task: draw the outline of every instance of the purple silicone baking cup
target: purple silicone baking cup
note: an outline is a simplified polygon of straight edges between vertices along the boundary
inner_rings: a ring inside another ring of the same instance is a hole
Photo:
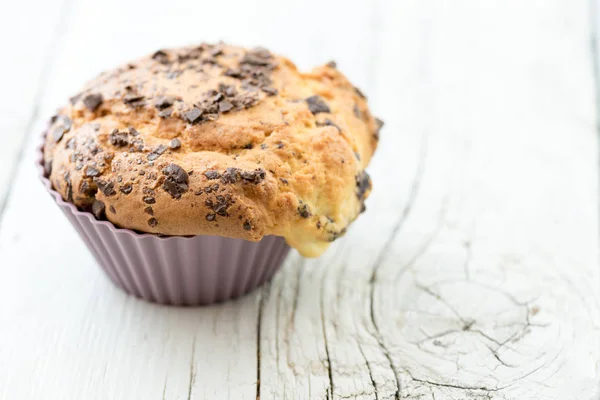
[[[59,193],[54,190],[43,169],[43,144],[39,149],[37,164],[42,182],[76,230],[110,280],[126,292],[148,301],[168,305],[187,306],[208,305],[242,296],[270,280],[284,261],[290,249],[282,237],[268,236],[257,242],[215,236],[171,237],[161,237],[150,234],[141,234],[131,230],[119,228],[107,221],[98,221],[91,213],[80,210],[72,204],[64,201]]]

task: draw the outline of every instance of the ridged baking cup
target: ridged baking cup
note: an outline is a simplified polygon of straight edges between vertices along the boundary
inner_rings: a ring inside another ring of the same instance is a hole
[[[256,243],[244,240],[213,236],[175,237],[161,237],[150,234],[141,234],[131,230],[118,228],[108,221],[98,221],[91,213],[80,210],[72,204],[64,201],[59,193],[54,190],[43,169],[43,148],[41,145],[36,163],[40,171],[40,177],[46,188],[77,231],[104,271],[114,283],[125,291],[145,300],[162,304],[191,306],[212,304],[241,296],[270,280],[283,262],[290,249],[282,237],[269,236]]]

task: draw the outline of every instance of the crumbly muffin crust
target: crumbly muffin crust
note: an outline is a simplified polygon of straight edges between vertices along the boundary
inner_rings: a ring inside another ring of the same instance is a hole
[[[44,148],[45,169],[54,187],[66,201],[124,228],[165,235],[217,235],[257,241],[266,235],[281,235],[305,256],[318,256],[336,239],[344,234],[349,224],[362,212],[371,188],[370,178],[364,170],[376,148],[382,123],[370,114],[365,97],[330,63],[306,73],[299,72],[293,63],[262,48],[247,50],[233,45],[203,45],[160,51],[103,74],[87,84],[51,121]]]

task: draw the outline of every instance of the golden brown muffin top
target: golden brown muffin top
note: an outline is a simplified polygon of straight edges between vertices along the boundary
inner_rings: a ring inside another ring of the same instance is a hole
[[[262,48],[250,50],[222,44],[203,45],[160,51],[103,74],[87,84],[52,120],[44,147],[46,171],[54,187],[66,201],[124,228],[165,235],[216,235],[257,241],[266,235],[281,235],[305,256],[318,256],[337,238],[344,234],[348,226],[364,209],[364,202],[372,187],[365,169],[376,147],[381,122],[371,116],[364,96],[330,63],[306,73],[299,72],[293,63]]]

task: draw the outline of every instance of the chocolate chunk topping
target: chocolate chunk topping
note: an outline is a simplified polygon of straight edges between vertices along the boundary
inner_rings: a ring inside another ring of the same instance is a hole
[[[93,112],[97,110],[103,102],[103,98],[101,94],[91,94],[84,97],[83,102],[85,106],[89,110]]]
[[[149,215],[154,216],[154,211],[152,207],[149,206],[144,209],[144,212]]]
[[[252,226],[250,222],[246,220],[243,225],[243,228],[248,231],[250,231],[252,228]]]
[[[105,205],[103,202],[99,201],[95,201],[92,206],[92,212],[94,216],[98,219],[104,219],[105,215]]]
[[[140,134],[135,128],[131,127],[129,127],[128,130],[130,135],[134,136],[138,136]]]
[[[375,134],[374,135],[378,140],[379,136],[380,131],[384,125],[385,124],[384,121],[378,118],[375,118],[375,121],[377,125]]]
[[[325,119],[324,122],[317,122],[316,125],[320,127],[327,126],[332,126],[336,128],[340,132],[342,131],[340,127],[331,120],[329,119]]]
[[[115,210],[114,206],[111,205],[109,208],[109,210],[112,212],[110,213],[116,214],[116,208]]]
[[[371,188],[371,181],[369,176],[366,171],[363,171],[357,175],[355,179],[356,180],[357,192],[356,190],[357,196],[360,200],[363,200],[366,192]]]
[[[278,92],[278,90],[271,86],[264,86],[266,87],[262,87],[261,90],[269,95],[276,95]]]
[[[163,64],[168,64],[169,62],[168,54],[164,51],[162,50],[158,50],[152,55],[152,59],[153,59]]]
[[[149,220],[148,218],[148,222],[147,220],[149,226],[153,228],[157,226],[158,224],[158,220],[155,218],[150,218]]]
[[[72,127],[72,123],[71,119],[65,116],[58,116],[53,123],[55,124],[52,130],[52,136],[55,142],[57,143],[62,139],[63,135],[69,131]]]
[[[204,174],[208,180],[213,180],[218,179],[222,176],[221,175],[218,171],[214,170],[208,170],[210,171],[206,171]]]
[[[154,104],[157,109],[162,110],[164,109],[172,106],[174,102],[174,99],[170,97],[165,97],[163,96],[158,98],[158,99]]]
[[[121,185],[120,190],[121,192],[126,195],[130,194],[132,192],[133,188],[132,184],[127,184],[122,186]]]
[[[233,104],[226,100],[223,100],[218,103],[219,108],[219,112],[225,113],[228,112],[234,108]]]
[[[172,139],[169,145],[169,147],[173,150],[179,149],[181,146],[181,141],[177,138],[173,139]]]
[[[168,148],[164,145],[160,145],[150,153],[148,154],[147,158],[149,161],[153,161],[159,158],[162,154],[166,152]]]
[[[212,222],[210,221],[215,221],[216,219],[216,215],[211,213],[209,214],[207,214],[205,218],[206,218],[207,221]]]
[[[221,179],[224,184],[228,184],[235,183],[240,180],[240,174],[241,170],[237,168],[230,167],[222,174]]]
[[[168,109],[163,110],[158,113],[158,116],[161,118],[167,118],[171,116],[173,112],[174,111],[170,108],[166,108]]]
[[[155,204],[156,201],[154,197],[150,196],[147,196],[143,198],[143,201],[147,204]]]
[[[264,180],[266,175],[265,171],[259,168],[253,171],[245,171],[241,172],[241,178],[245,181],[246,181],[250,183],[257,184]]]
[[[143,95],[133,94],[128,94],[123,97],[123,102],[128,105],[134,107],[139,107],[143,105],[145,97]]]
[[[177,199],[181,198],[182,194],[188,191],[188,183],[189,177],[186,171],[177,165],[175,164],[170,164],[163,170],[163,174],[167,176],[162,187],[167,192],[174,198]]]
[[[227,97],[233,97],[237,95],[237,92],[234,86],[228,85],[221,83],[219,85],[219,91],[225,95]]]
[[[116,192],[114,189],[114,183],[110,181],[106,181],[98,178],[94,178],[94,181],[102,193],[107,196],[112,196],[116,194]]]
[[[127,132],[120,132],[116,129],[114,129],[109,135],[109,142],[114,146],[119,147],[123,147],[128,145],[129,143],[128,136]]]
[[[312,215],[310,212],[308,205],[300,201],[300,204],[297,209],[298,212],[302,218],[308,218]]]
[[[329,107],[321,97],[317,95],[315,95],[310,97],[305,100],[307,102],[309,110],[314,114],[323,113],[330,113],[330,109]]]
[[[194,124],[200,121],[201,118],[203,113],[202,110],[201,110],[196,107],[195,107],[190,110],[184,113],[183,116],[186,121],[191,124]]]
[[[353,112],[354,114],[357,118],[362,119],[362,113],[358,105],[358,104],[355,103],[353,108]]]
[[[366,96],[364,94],[359,88],[355,87],[354,88],[355,93],[359,95],[361,98],[366,99]]]
[[[93,167],[88,166],[86,169],[86,174],[85,172],[86,177],[97,177],[101,175],[101,172],[95,168]]]

